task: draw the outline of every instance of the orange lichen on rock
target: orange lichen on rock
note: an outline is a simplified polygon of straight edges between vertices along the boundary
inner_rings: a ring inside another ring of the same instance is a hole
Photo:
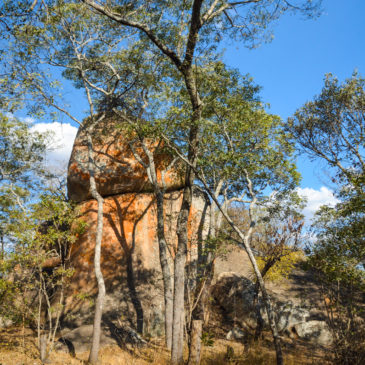
[[[92,132],[95,177],[99,194],[104,198],[103,217],[103,229],[101,253],[101,267],[106,287],[106,297],[105,314],[116,313],[125,314],[129,321],[137,320],[137,324],[143,323],[148,327],[153,322],[160,328],[164,304],[157,232],[157,217],[155,196],[144,166],[137,159],[135,153],[146,163],[148,159],[141,145],[132,133],[128,133],[119,120],[106,118],[102,123],[97,125]],[[87,134],[91,131],[87,120],[77,134],[68,168],[68,192],[70,199],[78,203],[82,220],[86,223],[87,228],[73,245],[70,258],[70,265],[75,269],[67,295],[65,310],[65,315],[79,316],[80,324],[89,320],[93,312],[90,307],[97,292],[97,284],[94,273],[94,254],[97,220],[97,202],[90,197]],[[163,143],[157,140],[145,140],[145,146],[153,155],[159,185],[165,188],[164,200],[165,230],[169,253],[173,259],[177,241],[177,221],[181,206],[184,171],[179,164],[171,165],[172,157],[163,147]],[[198,231],[202,229],[201,221],[206,202],[202,196],[195,191],[188,223],[188,233],[190,248],[189,260],[196,259]]]
[[[153,193],[128,193],[105,198],[104,203],[103,229],[101,259],[101,266],[107,290],[107,298],[123,296],[125,301],[129,291],[133,289],[134,295],[141,296],[141,305],[149,314],[149,307],[160,308],[163,304],[162,281],[159,259],[159,249],[156,230],[157,220],[155,198]],[[84,307],[84,303],[76,299],[81,296],[85,297],[94,296],[97,291],[97,285],[94,274],[94,265],[93,261],[97,219],[97,201],[89,200],[79,204],[81,216],[87,225],[87,229],[73,246],[71,254],[71,264],[76,269],[72,279],[66,307],[66,311],[78,311]],[[176,226],[182,198],[182,190],[165,194],[164,212],[165,216],[165,232],[169,246],[170,252],[174,252],[177,243]],[[191,244],[195,246],[197,233],[200,226],[204,201],[201,197],[196,196],[189,218],[189,235]],[[117,310],[118,300],[115,304],[110,301],[108,307],[108,311]],[[196,252],[196,248],[192,248],[191,252]]]
[[[92,131],[93,147],[95,176],[99,193],[104,196],[133,192],[137,193],[154,191],[148,179],[145,167],[137,160],[131,147],[132,143],[135,151],[145,164],[147,157],[140,143],[130,134],[123,130],[123,124],[120,120],[108,118],[101,123]],[[75,140],[68,168],[68,186],[69,196],[73,201],[80,202],[91,198],[89,191],[89,184],[87,134],[91,132],[89,124],[85,121],[84,125],[80,128]],[[172,158],[163,150],[161,141],[151,140],[145,140],[146,147],[153,153],[156,166],[158,179],[160,186],[164,185],[167,191],[177,190],[183,186],[183,173],[175,166],[168,169],[164,175],[163,183],[161,170],[166,170]]]

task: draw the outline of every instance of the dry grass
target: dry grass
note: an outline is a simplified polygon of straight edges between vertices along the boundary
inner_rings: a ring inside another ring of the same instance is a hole
[[[250,346],[246,346],[241,343],[228,341],[221,339],[216,339],[212,347],[203,346],[201,365],[224,365],[228,364],[237,365],[268,365],[275,364],[275,354],[270,345],[266,342],[256,343]],[[0,365],[40,365],[36,343],[36,339],[30,330],[26,330],[24,335],[20,329],[13,328],[6,331],[0,332]],[[169,354],[163,346],[161,340],[157,340],[151,342],[148,348],[137,350],[124,350],[116,346],[109,346],[101,349],[99,358],[101,365],[164,365],[169,363]],[[304,344],[297,344],[292,346],[286,346],[285,351],[285,355],[286,365],[294,365],[327,364],[323,359],[323,353],[318,352]],[[53,352],[49,359],[51,365],[78,365],[85,364],[88,357],[88,352],[79,353],[73,358],[68,354],[60,352]]]

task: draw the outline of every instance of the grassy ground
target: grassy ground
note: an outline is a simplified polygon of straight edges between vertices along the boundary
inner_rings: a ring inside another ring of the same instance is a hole
[[[228,364],[241,365],[268,365],[275,364],[275,354],[270,345],[269,341],[262,341],[249,346],[238,342],[227,341],[223,339],[215,339],[212,346],[203,346],[201,365],[224,365]],[[41,363],[38,357],[38,353],[36,345],[37,341],[33,334],[30,330],[23,330],[20,328],[13,328],[0,332],[0,365],[37,365]],[[101,349],[99,358],[101,365],[161,365],[168,364],[169,354],[163,346],[161,340],[151,341],[147,348],[139,350],[132,350],[122,349],[116,346],[109,346]],[[323,364],[327,364],[323,358],[324,353],[308,344],[295,341],[295,343],[285,343],[284,346],[286,365]],[[77,353],[76,357],[72,357],[68,354],[60,352],[54,352],[50,355],[49,364],[58,365],[79,365],[84,364],[88,356],[88,352],[81,353]]]

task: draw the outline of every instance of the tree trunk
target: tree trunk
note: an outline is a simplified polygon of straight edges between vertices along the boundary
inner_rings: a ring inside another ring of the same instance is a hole
[[[187,223],[191,204],[192,194],[191,187],[189,186],[184,189],[182,205],[177,224],[178,245],[174,263],[174,290],[173,313],[172,344],[171,362],[175,365],[183,364],[183,347],[184,343],[183,339],[184,335],[184,308],[185,286],[185,265],[186,261],[188,237],[187,230]]]
[[[196,81],[190,65],[183,73],[187,91],[188,91],[193,110],[191,118],[191,124],[188,141],[189,145],[188,154],[189,165],[186,166],[185,183],[181,208],[179,214],[177,225],[177,229],[178,245],[174,263],[174,296],[172,345],[171,364],[183,364],[184,326],[185,316],[184,307],[185,285],[185,268],[188,240],[188,219],[191,206],[193,191],[192,192],[195,176],[194,169],[196,165],[199,143],[199,122],[201,118],[202,105],[196,85]],[[201,2],[198,6],[200,11]],[[194,15],[197,12],[193,11]]]
[[[159,246],[159,254],[161,267],[163,276],[164,290],[165,316],[165,342],[168,349],[171,350],[172,346],[172,335],[173,313],[173,283],[169,260],[168,255],[167,244],[165,236],[164,227],[164,209],[163,205],[164,195],[160,190],[156,192],[157,214],[157,231]]]
[[[193,319],[191,324],[190,341],[189,356],[188,365],[197,365],[200,363],[201,351],[201,340],[202,334],[203,320],[201,319]]]
[[[195,364],[199,364],[201,355],[201,344],[202,328],[204,323],[206,307],[206,304],[209,297],[211,284],[213,276],[214,265],[213,260],[213,256],[210,252],[206,258],[201,264],[203,267],[203,269],[199,270],[198,276],[199,284],[196,289],[196,300],[195,307],[192,314],[192,318],[190,334],[189,349],[189,365]]]
[[[274,345],[276,353],[276,357],[277,365],[282,365],[284,364],[280,337],[278,332],[270,299],[268,294],[260,271],[257,265],[257,263],[250,246],[245,242],[245,247],[252,265],[262,294],[262,298],[265,306],[268,317],[269,324],[273,337]]]
[[[42,363],[46,363],[47,361],[47,334],[43,333],[40,336],[39,341],[40,355],[40,359]]]
[[[174,263],[174,296],[172,344],[171,364],[183,364],[184,330],[184,325],[185,315],[184,308],[185,286],[185,267],[188,242],[188,219],[191,206],[193,191],[192,191],[195,175],[190,165],[186,167],[185,187],[183,193],[182,203],[177,224],[177,229],[178,245]],[[192,166],[195,166],[196,162],[198,143],[198,124],[201,114],[201,104],[198,104],[198,109],[193,111],[192,122],[192,126],[189,135],[189,148],[188,159]]]
[[[100,344],[101,330],[101,323],[105,293],[105,285],[103,276],[101,270],[101,266],[100,262],[101,258],[101,248],[103,228],[103,199],[97,190],[95,181],[92,151],[92,141],[90,133],[88,139],[89,161],[90,185],[90,189],[92,197],[97,200],[98,207],[97,216],[97,224],[94,259],[94,264],[95,274],[98,286],[98,295],[96,301],[94,317],[92,342],[88,362],[92,364],[96,364],[98,360],[98,356]]]
[[[260,288],[258,284],[259,283],[256,283],[255,288],[255,290],[253,302],[255,307],[256,315],[256,327],[254,336],[254,340],[257,341],[261,335],[262,333],[263,327],[263,323],[264,325],[263,319],[261,315],[261,307],[259,301],[259,294]]]

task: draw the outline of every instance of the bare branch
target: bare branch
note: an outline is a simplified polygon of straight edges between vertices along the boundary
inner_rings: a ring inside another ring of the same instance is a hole
[[[91,0],[82,0],[82,2],[88,5],[94,9],[98,12],[119,23],[126,26],[138,29],[145,33],[156,46],[167,56],[168,56],[171,61],[180,69],[182,64],[176,53],[164,44],[161,39],[158,38],[154,33],[148,26],[148,25],[137,22],[127,19],[119,14],[109,10],[106,6],[102,6]]]

